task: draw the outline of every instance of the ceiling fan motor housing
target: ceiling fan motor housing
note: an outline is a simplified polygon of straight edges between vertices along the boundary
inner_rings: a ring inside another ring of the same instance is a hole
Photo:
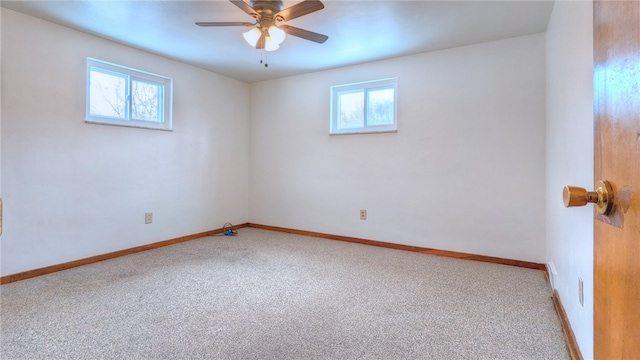
[[[256,0],[258,1],[251,1],[250,5],[261,17],[257,19],[261,27],[267,27],[272,25],[278,19],[273,16],[283,10],[283,5],[282,1]]]

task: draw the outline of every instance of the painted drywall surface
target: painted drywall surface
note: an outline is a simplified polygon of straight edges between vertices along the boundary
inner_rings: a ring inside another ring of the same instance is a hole
[[[256,223],[434,248],[545,263],[544,199],[545,195],[545,34],[529,36],[410,56],[372,63],[252,84],[251,89],[250,162],[250,220]],[[398,77],[398,133],[328,136],[330,86],[389,77]],[[359,209],[368,210],[368,220],[359,220]]]
[[[2,179],[5,204],[5,231],[2,237],[2,276],[10,274],[222,227],[224,222],[243,223],[247,220],[249,88],[247,84],[18,13],[2,9]],[[173,132],[88,124],[84,123],[86,67],[87,56],[172,77],[174,82]],[[144,225],[144,212],[153,212],[153,224]]]
[[[591,206],[567,209],[562,206],[562,189],[566,184],[590,188],[594,185],[593,142],[593,87],[592,83],[593,53],[593,9],[591,1],[556,1],[546,35],[547,49],[547,259],[556,269],[555,287],[560,296],[585,360],[593,358],[593,210]],[[579,305],[578,278],[582,278],[584,286],[584,306]]]
[[[2,124],[2,111],[1,107],[2,91],[2,87],[0,86],[0,198],[2,194],[2,161],[1,163],[2,155],[1,157],[2,149],[2,138],[1,134]],[[0,67],[1,69],[2,50],[0,45]],[[2,78],[2,74],[0,70],[0,83],[1,85]],[[0,25],[0,40],[1,38],[2,31]],[[2,8],[0,8],[0,17],[2,13]],[[1,257],[1,246],[0,248],[0,259]]]

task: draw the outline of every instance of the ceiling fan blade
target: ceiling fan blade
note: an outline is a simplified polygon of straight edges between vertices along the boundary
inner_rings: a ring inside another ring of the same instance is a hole
[[[196,22],[195,24],[199,26],[205,27],[226,26],[245,26],[249,27],[254,25],[253,23],[245,22]]]
[[[283,10],[274,15],[274,18],[283,21],[288,21],[301,16],[320,10],[324,8],[324,6],[321,1],[315,0],[304,0],[304,1]]]
[[[262,16],[258,13],[250,6],[245,1],[241,0],[230,0],[231,4],[232,3],[249,15],[257,19],[258,19]]]
[[[324,43],[328,38],[328,36],[313,32],[295,27],[286,25],[280,25],[279,27],[288,34],[294,36],[318,43]]]
[[[266,40],[266,34],[263,32],[260,37],[256,43],[256,49],[263,49],[265,48]]]

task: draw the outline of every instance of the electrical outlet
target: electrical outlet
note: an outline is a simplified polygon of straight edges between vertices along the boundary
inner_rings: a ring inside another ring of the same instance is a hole
[[[360,220],[366,220],[367,218],[367,210],[360,210]]]
[[[579,301],[582,307],[583,306],[584,308],[584,294],[583,285],[583,281],[580,277],[578,280],[579,292]]]
[[[153,221],[153,213],[145,213],[145,224],[151,224]]]

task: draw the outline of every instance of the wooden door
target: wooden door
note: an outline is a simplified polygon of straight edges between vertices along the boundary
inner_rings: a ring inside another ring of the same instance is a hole
[[[594,104],[595,126],[595,180],[610,180],[616,197],[614,213],[607,217],[596,215],[594,233],[594,353],[596,359],[640,359],[640,1],[618,1],[596,0],[594,4]]]

